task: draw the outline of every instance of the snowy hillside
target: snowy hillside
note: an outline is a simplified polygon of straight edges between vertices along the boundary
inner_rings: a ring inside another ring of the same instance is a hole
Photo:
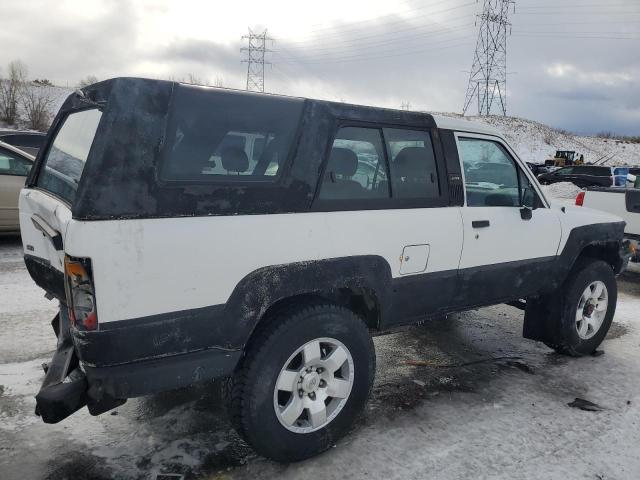
[[[597,137],[575,135],[567,132],[560,131],[546,125],[530,120],[514,117],[491,116],[487,117],[463,117],[457,114],[447,113],[439,113],[437,114],[473,121],[487,123],[502,132],[505,136],[509,143],[523,160],[536,163],[540,163],[554,154],[556,150],[574,150],[579,154],[583,154],[586,162],[594,162],[605,157],[615,154],[611,160],[606,162],[607,165],[640,165],[640,144]]]

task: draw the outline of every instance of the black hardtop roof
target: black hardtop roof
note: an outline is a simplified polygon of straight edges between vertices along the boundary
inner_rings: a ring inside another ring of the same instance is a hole
[[[88,98],[95,101],[106,100],[110,91],[114,88],[118,88],[119,84],[127,84],[126,88],[147,88],[152,89],[160,85],[171,85],[171,88],[178,85],[214,92],[231,92],[242,95],[251,96],[268,96],[285,100],[297,100],[310,104],[326,106],[336,116],[362,117],[362,121],[373,120],[370,115],[375,113],[381,121],[397,121],[401,123],[422,123],[426,122],[432,126],[436,126],[432,115],[428,113],[349,103],[272,93],[249,92],[245,90],[223,87],[190,84],[171,80],[152,79],[139,77],[115,77],[85,87],[81,89]],[[77,96],[77,91],[69,97]]]

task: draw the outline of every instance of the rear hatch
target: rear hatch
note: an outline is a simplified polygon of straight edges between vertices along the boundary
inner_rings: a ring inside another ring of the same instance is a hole
[[[81,103],[81,108],[72,108],[59,114],[48,138],[47,144],[38,157],[34,169],[27,182],[27,186],[21,191],[19,204],[20,214],[20,225],[26,265],[34,281],[51,295],[65,303],[64,280],[64,250],[66,231],[72,216],[72,210],[78,186],[102,117],[102,112],[98,105],[88,101]]]

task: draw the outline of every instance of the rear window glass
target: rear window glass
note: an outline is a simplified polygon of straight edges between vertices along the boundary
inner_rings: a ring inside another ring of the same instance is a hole
[[[49,191],[66,200],[70,203],[73,203],[78,184],[99,124],[102,113],[96,109],[91,109],[70,114],[65,119],[47,153],[37,183],[38,187]]]
[[[303,107],[303,100],[265,95],[251,95],[230,91],[223,91],[207,88],[177,85],[174,91],[162,165],[159,178],[170,181],[193,181],[200,182],[217,181],[272,180],[280,173],[291,147]]]

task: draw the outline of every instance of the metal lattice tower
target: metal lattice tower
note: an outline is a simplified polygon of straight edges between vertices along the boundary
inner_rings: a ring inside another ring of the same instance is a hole
[[[271,63],[265,60],[265,54],[272,51],[267,48],[267,42],[274,40],[268,37],[266,28],[260,35],[255,33],[249,28],[249,34],[242,36],[242,40],[248,40],[248,46],[241,48],[241,52],[246,52],[246,57],[241,61],[247,64],[247,69],[246,90],[260,92],[264,92],[264,66]]]
[[[477,109],[478,115],[490,115],[495,102],[503,115],[506,115],[506,46],[507,28],[511,26],[508,20],[508,12],[510,4],[515,4],[515,0],[484,0],[483,13],[479,15],[480,25],[475,51],[463,108],[463,115],[467,113],[473,101],[477,98]]]

